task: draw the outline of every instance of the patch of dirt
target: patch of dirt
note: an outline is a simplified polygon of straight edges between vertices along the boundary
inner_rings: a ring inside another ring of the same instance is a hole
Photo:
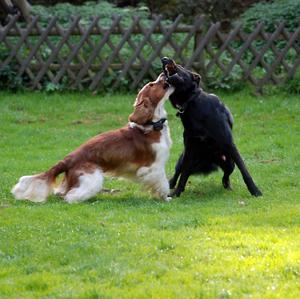
[[[19,119],[15,120],[15,123],[20,124],[27,124],[40,123],[44,123],[48,120],[44,117],[40,117],[39,119]]]

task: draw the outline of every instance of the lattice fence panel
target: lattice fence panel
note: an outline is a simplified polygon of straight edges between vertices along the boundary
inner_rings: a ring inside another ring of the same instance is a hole
[[[219,22],[205,27],[203,18],[196,18],[193,25],[186,25],[182,24],[180,15],[172,24],[166,25],[161,16],[157,16],[147,25],[138,17],[133,18],[131,24],[124,26],[121,16],[113,16],[109,27],[101,25],[101,20],[97,16],[87,25],[82,24],[79,17],[73,18],[70,26],[62,28],[57,17],[51,18],[45,27],[41,27],[38,17],[34,17],[26,24],[18,22],[16,16],[4,27],[0,27],[0,75],[8,68],[13,70],[15,75],[22,78],[22,82],[32,89],[41,89],[49,85],[81,90],[85,89],[96,90],[114,90],[127,89],[135,90],[147,81],[155,79],[161,70],[160,57],[168,56],[185,66],[199,72],[208,84],[217,79],[225,82],[232,80],[247,80],[260,90],[266,83],[278,84],[294,76],[300,64],[300,26],[293,32],[288,32],[283,23],[278,25],[273,33],[265,33],[263,23],[258,24],[252,32],[246,34],[238,23],[231,31],[225,34],[221,32]]]

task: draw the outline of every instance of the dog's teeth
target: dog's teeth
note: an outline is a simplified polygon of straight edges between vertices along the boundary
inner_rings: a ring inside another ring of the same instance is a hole
[[[167,74],[167,76],[169,76],[169,72],[166,64],[165,69],[165,70]]]

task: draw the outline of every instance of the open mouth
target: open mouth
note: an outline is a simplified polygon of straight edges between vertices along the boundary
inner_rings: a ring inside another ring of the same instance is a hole
[[[175,74],[177,71],[177,69],[175,65],[173,64],[166,64],[164,68],[167,73],[167,76],[171,76]]]
[[[177,73],[177,67],[175,62],[171,59],[167,57],[163,57],[162,59],[161,57],[161,61],[163,65],[163,70],[166,76],[168,77],[173,75]]]

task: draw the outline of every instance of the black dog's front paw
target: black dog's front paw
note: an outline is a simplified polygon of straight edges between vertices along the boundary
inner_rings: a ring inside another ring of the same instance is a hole
[[[182,190],[179,188],[175,189],[172,193],[171,191],[171,197],[180,197],[180,196],[183,191],[184,190]]]
[[[251,191],[251,195],[257,197],[262,196],[263,195],[261,191],[257,188],[257,189]]]

